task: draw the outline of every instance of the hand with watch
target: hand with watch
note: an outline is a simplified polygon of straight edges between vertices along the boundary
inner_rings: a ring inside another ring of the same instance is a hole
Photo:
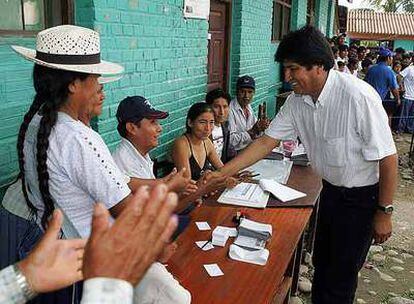
[[[392,204],[377,204],[377,211],[374,216],[373,225],[373,232],[374,244],[379,244],[383,243],[391,236],[392,232],[392,220],[391,215],[393,212],[394,208]]]

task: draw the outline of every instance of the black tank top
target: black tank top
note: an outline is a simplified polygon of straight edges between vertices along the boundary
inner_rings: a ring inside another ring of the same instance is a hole
[[[189,162],[191,173],[191,178],[196,181],[200,179],[201,175],[207,170],[211,168],[208,161],[207,155],[207,151],[205,143],[205,141],[203,141],[203,143],[206,155],[206,158],[203,166],[201,167],[195,158],[193,154],[193,151],[191,142],[187,136],[186,134],[185,137],[189,143],[191,154],[189,158]]]

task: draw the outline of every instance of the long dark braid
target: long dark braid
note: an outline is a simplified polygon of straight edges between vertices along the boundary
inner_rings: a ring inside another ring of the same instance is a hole
[[[57,120],[57,113],[59,109],[67,100],[69,93],[69,84],[78,79],[83,80],[87,78],[88,74],[79,73],[53,69],[38,65],[35,65],[33,75],[34,87],[36,91],[35,99],[27,114],[20,129],[18,145],[19,163],[22,178],[23,190],[28,205],[31,210],[36,212],[36,209],[30,201],[27,196],[26,188],[24,184],[24,163],[23,146],[25,133],[29,124],[36,112],[38,112],[42,115],[37,136],[37,169],[40,192],[45,208],[41,221],[43,227],[46,228],[48,219],[54,209],[54,201],[49,190],[49,177],[47,165],[47,152],[49,145],[49,136]]]

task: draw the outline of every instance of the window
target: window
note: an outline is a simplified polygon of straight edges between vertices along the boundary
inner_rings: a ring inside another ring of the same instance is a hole
[[[58,25],[72,23],[73,15],[73,0],[0,0],[0,34],[24,34],[31,35],[41,30]]]
[[[285,35],[290,31],[290,26],[291,4],[291,0],[273,0],[273,12],[272,35],[272,41],[280,41],[283,37]]]
[[[307,0],[307,24],[314,24],[315,12],[315,0]]]

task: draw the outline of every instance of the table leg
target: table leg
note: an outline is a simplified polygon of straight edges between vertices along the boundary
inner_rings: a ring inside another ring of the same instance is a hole
[[[297,296],[298,292],[298,288],[299,274],[303,251],[304,243],[304,235],[303,233],[298,243],[294,256],[293,264],[292,283],[290,294],[292,296]]]
[[[307,252],[311,254],[313,252],[313,248],[316,231],[317,221],[318,217],[319,203],[319,196],[318,199],[317,199],[310,218],[307,230],[305,242],[305,248]]]

